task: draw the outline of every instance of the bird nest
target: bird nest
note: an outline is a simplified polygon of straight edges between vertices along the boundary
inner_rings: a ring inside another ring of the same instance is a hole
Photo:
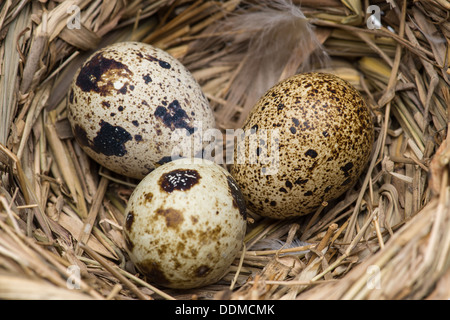
[[[6,0],[0,6],[0,99],[0,298],[27,299],[433,299],[448,299],[450,283],[450,193],[449,170],[450,150],[447,141],[450,100],[449,46],[450,26],[448,19],[450,2],[445,0],[382,1],[337,0],[253,1],[228,0],[220,1],[185,0],[37,1]],[[123,40],[143,41],[168,51],[188,68],[200,84],[214,111],[218,128],[222,130],[240,128],[258,96],[277,81],[299,72],[319,69],[345,78],[363,94],[373,115],[375,127],[375,142],[369,163],[355,186],[335,201],[323,204],[317,212],[289,220],[273,220],[250,213],[245,243],[225,277],[216,284],[189,290],[166,289],[152,284],[134,268],[125,250],[122,227],[125,204],[138,181],[106,171],[86,156],[75,141],[67,121],[66,96],[75,71],[93,50]]]

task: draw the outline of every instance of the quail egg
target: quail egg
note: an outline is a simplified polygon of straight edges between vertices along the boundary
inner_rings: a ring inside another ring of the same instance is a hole
[[[279,83],[267,91],[256,104],[250,113],[243,127],[245,134],[245,148],[240,152],[235,145],[235,160],[230,171],[241,188],[249,210],[263,216],[281,219],[307,214],[315,210],[324,203],[337,198],[354,184],[364,169],[371,152],[374,138],[374,129],[370,112],[359,92],[346,81],[332,74],[320,73],[297,74]],[[252,135],[258,143],[250,143]],[[239,155],[244,161],[237,161]]]
[[[76,140],[90,157],[108,169],[123,175],[140,179],[156,167],[171,160],[173,156],[172,151],[177,148],[181,140],[173,134],[178,130],[190,135],[197,129],[196,122],[201,124],[202,131],[215,127],[214,115],[200,87],[191,74],[181,63],[166,52],[147,44],[129,41],[112,44],[93,53],[76,73],[68,94],[68,117]]]
[[[246,230],[246,207],[240,189],[230,174],[222,167],[208,160],[182,158],[163,165],[154,170],[141,181],[130,196],[125,213],[124,236],[129,255],[136,267],[146,276],[149,281],[162,286],[173,288],[193,288],[217,282],[226,274],[241,247]]]

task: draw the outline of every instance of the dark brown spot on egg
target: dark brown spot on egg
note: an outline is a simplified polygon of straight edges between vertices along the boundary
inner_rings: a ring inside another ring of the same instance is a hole
[[[189,254],[190,252],[191,257],[196,258],[198,254],[198,250],[192,247],[187,248],[189,249]]]
[[[200,243],[205,244],[210,243],[214,243],[218,242],[221,238],[222,237],[221,235],[222,227],[221,225],[217,225],[213,228],[209,228],[211,227],[206,228],[206,230],[202,229],[197,229],[196,231],[190,238],[195,237],[199,244]],[[227,221],[224,222],[227,223]]]
[[[177,252],[181,252],[185,250],[185,242],[178,242],[176,248]]]
[[[125,223],[126,230],[130,231],[135,218],[134,212],[133,211],[129,211],[126,216]]]
[[[105,108],[110,108],[110,103],[106,101],[102,101],[102,106],[107,107]]]
[[[233,207],[238,208],[240,214],[245,220],[247,216],[246,209],[245,200],[242,194],[241,190],[234,179],[230,176],[226,175],[229,190],[233,198]]]
[[[145,58],[150,61],[154,62],[158,62],[159,66],[165,69],[170,69],[171,67],[171,65],[167,62],[159,59],[155,57],[149,55],[145,55]],[[141,55],[142,57],[142,54]]]
[[[354,166],[352,162],[347,162],[349,163],[345,163],[347,164],[339,168],[344,172],[345,177],[348,177],[350,175],[350,171],[353,167]]]
[[[302,131],[307,130],[305,129],[310,129],[314,128],[310,125],[310,121],[308,120],[307,120],[303,122],[303,127]]]
[[[304,179],[298,178],[300,179],[297,179],[294,183],[298,185],[301,185],[306,183],[310,180],[308,179]]]
[[[195,276],[199,277],[203,277],[207,275],[211,270],[211,268],[205,265],[201,265],[203,266],[198,267],[195,272]]]
[[[271,201],[270,204],[270,206],[276,206],[277,205],[276,201]]]
[[[143,76],[143,79],[145,83],[146,84],[150,83],[152,80],[150,76],[150,74],[147,74]]]
[[[295,134],[297,131],[295,127],[290,127],[290,130],[292,134]]]
[[[177,270],[182,267],[182,263],[180,263],[180,261],[178,259],[174,258],[173,257],[174,265],[175,270]]]
[[[120,126],[114,126],[103,120],[102,119],[100,123],[101,129],[97,132],[97,136],[93,140],[93,144],[88,146],[97,153],[101,153],[107,156],[124,156],[127,152],[125,145],[126,141],[132,140],[131,134]]]
[[[134,136],[135,140],[135,141],[140,142],[143,140],[142,135],[137,134]]]
[[[182,212],[178,210],[171,208],[165,209],[159,208],[156,210],[156,214],[164,217],[166,222],[166,226],[169,228],[175,228],[179,226],[184,220],[184,218]]]
[[[134,126],[138,127],[139,126],[139,122],[137,120],[133,120],[132,123]]]
[[[124,78],[131,80],[133,73],[127,66],[118,61],[104,57],[101,51],[86,62],[80,70],[76,80],[76,84],[82,91],[86,92],[93,91],[100,94],[102,96],[106,96],[117,90],[114,85],[114,82]],[[126,83],[120,88],[118,89],[120,93],[126,93]]]
[[[149,192],[148,192],[144,194],[144,199],[146,203],[151,202],[153,198],[153,193]]]
[[[194,128],[188,124],[189,118],[185,110],[182,109],[178,100],[174,100],[166,107],[162,106],[158,106],[155,111],[154,114],[158,119],[164,123],[164,125],[172,130],[184,128],[191,134],[194,132]]]
[[[121,88],[117,89],[118,92],[125,95],[127,92],[127,87],[129,84],[127,81]]]
[[[311,149],[308,149],[305,153],[305,155],[310,157],[312,158],[316,158],[318,154],[315,150]]]
[[[171,66],[168,62],[160,60],[158,62],[161,67],[165,69],[170,69],[171,67]]]
[[[163,174],[160,178],[158,182],[162,190],[168,193],[170,193],[176,190],[179,191],[187,191],[199,182],[201,178],[200,174],[196,170],[188,169],[177,169]]]
[[[158,253],[159,256],[163,256],[167,254],[169,249],[169,245],[166,243],[158,243],[158,244],[155,249]],[[149,244],[152,246],[152,243]],[[153,247],[155,247],[154,245]]]
[[[170,156],[166,156],[162,158],[158,161],[156,162],[161,165],[163,165],[164,164],[172,161],[172,157]]]
[[[190,216],[192,224],[195,225],[198,221],[198,216]]]

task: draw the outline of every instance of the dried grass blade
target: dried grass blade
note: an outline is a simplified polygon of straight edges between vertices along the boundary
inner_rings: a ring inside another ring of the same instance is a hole
[[[7,145],[7,140],[11,129],[17,106],[17,98],[15,89],[19,81],[18,73],[20,56],[16,49],[16,45],[21,48],[23,44],[18,37],[21,32],[26,28],[30,20],[30,13],[29,6],[27,6],[22,10],[21,10],[17,18],[12,21],[2,47],[3,55],[3,61],[7,61],[7,63],[2,63],[1,67],[0,90],[3,94],[0,95],[0,144]]]
[[[69,232],[73,236],[75,240],[80,241],[80,237],[83,233],[83,222],[74,217],[71,217],[63,213],[59,216],[58,224]],[[92,236],[87,241],[87,245],[93,250],[106,257],[111,259],[115,259],[118,257],[113,256],[99,241],[96,237]]]
[[[417,8],[413,8],[412,12],[419,29],[425,37],[429,43],[433,53],[435,59],[439,66],[442,70],[442,74],[446,79],[447,83],[449,83],[448,76],[445,69],[448,68],[448,61],[446,61],[446,54],[448,50],[446,41],[439,37],[439,33],[435,26],[427,20],[423,13]]]
[[[109,180],[103,176],[101,179],[91,207],[89,213],[84,222],[84,226],[81,231],[79,238],[79,243],[87,243],[91,233],[93,227],[94,227],[96,219],[106,191],[108,184]],[[81,251],[78,246],[75,252],[77,255],[81,255]]]
[[[62,142],[59,139],[55,127],[54,123],[50,123],[45,125],[46,135],[48,141],[53,153],[52,153],[68,187],[70,190],[72,196],[76,202],[78,210],[78,212],[83,219],[87,217],[87,209],[80,181],[75,169],[72,161],[68,154],[66,149]]]
[[[364,180],[355,205],[352,215],[350,219],[349,226],[346,231],[343,241],[349,243],[353,237],[354,227],[355,226],[357,217],[359,213],[360,207],[364,194],[366,191],[371,175],[376,163],[382,147],[384,143],[386,137],[389,121],[389,117],[390,103],[388,103],[385,114],[385,121],[383,124],[383,129],[376,142],[375,148]]]
[[[399,69],[400,63],[402,56],[402,48],[400,44],[397,44],[395,58],[393,63],[391,72],[388,84],[382,97],[378,100],[378,105],[383,106],[393,99],[395,95],[395,87],[397,80],[398,75],[397,74]],[[406,7],[406,1],[403,1],[402,12],[398,14],[400,22],[399,37],[403,38],[404,36],[405,25]]]
[[[149,297],[145,295],[130,281],[119,272],[106,260],[99,255],[93,250],[89,247],[82,243],[79,243],[81,249],[85,251],[94,259],[98,262],[108,271],[113,275],[131,290],[139,299],[144,300],[149,300]]]

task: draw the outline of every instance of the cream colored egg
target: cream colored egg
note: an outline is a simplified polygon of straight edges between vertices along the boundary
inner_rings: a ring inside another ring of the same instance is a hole
[[[257,146],[246,141],[245,161],[235,161],[231,169],[231,173],[241,188],[249,210],[264,216],[275,218],[287,218],[307,214],[315,210],[324,203],[339,197],[355,183],[365,167],[372,149],[374,137],[374,129],[370,112],[359,92],[347,82],[335,75],[320,73],[306,73],[294,76],[272,87],[256,104],[249,115],[243,127],[244,131],[254,130],[259,142]],[[266,134],[258,136],[262,131]]]
[[[68,116],[76,139],[86,153],[99,163],[117,173],[136,178],[142,178],[156,167],[171,160],[172,152],[180,143],[181,139],[176,139],[174,132],[184,130],[191,135],[198,126],[204,130],[214,128],[215,124],[213,113],[200,87],[191,74],[181,63],[166,52],[147,44],[136,42],[119,42],[99,50],[89,57],[77,72],[69,90],[68,101]]]
[[[173,288],[193,288],[217,282],[225,275],[240,249],[243,241],[246,229],[246,215],[245,202],[239,189],[231,175],[224,169],[211,161],[198,159],[179,159],[158,167],[142,180],[131,195],[125,212],[124,235],[131,260],[150,282]]]

